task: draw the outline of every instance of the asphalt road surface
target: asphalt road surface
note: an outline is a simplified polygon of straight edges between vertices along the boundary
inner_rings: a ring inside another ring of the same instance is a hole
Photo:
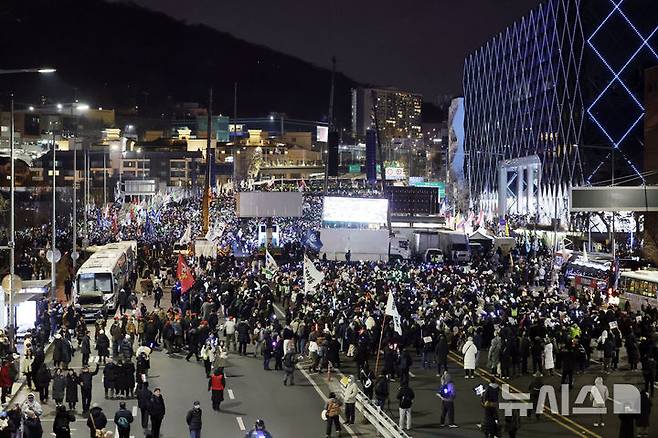
[[[296,371],[296,386],[283,386],[283,371],[264,371],[262,361],[251,356],[242,357],[230,353],[226,369],[227,387],[221,413],[212,411],[203,365],[192,358],[188,363],[182,354],[170,356],[155,350],[151,355],[150,388],[161,387],[167,410],[162,427],[162,438],[182,438],[190,435],[184,418],[195,400],[200,400],[203,411],[203,437],[242,437],[253,425],[256,419],[262,418],[275,438],[312,438],[325,436],[325,423],[319,418],[330,383],[325,373],[310,375]],[[436,395],[440,380],[435,369],[421,369],[420,357],[415,357],[410,384],[417,396],[412,411],[412,437],[482,437],[483,433],[478,426],[483,418],[483,409],[472,388],[482,383],[486,385],[491,377],[480,368],[475,379],[465,380],[459,355],[451,354],[449,368],[456,385],[455,417],[458,428],[440,428],[441,402]],[[613,401],[609,400],[605,427],[594,427],[595,418],[589,415],[544,414],[539,420],[524,416],[517,437],[534,437],[545,435],[553,438],[572,437],[612,438],[619,435],[619,419],[612,413]],[[104,398],[101,370],[95,378],[92,401],[100,405],[111,422],[121,400],[108,400]],[[612,384],[617,383],[640,384],[641,371],[619,371],[604,378],[613,397]],[[574,389],[568,394],[571,407],[580,388],[593,382],[594,378],[599,375],[600,366],[596,363],[584,374],[575,376]],[[142,428],[136,399],[126,400],[127,406],[135,415],[130,436],[142,438],[146,432]],[[358,421],[357,425],[342,433],[343,437],[374,437],[373,428]],[[43,424],[45,436],[51,436],[54,406],[51,400],[44,408]],[[89,437],[86,419],[77,413],[77,422],[72,425],[72,437]],[[400,384],[396,381],[391,383],[391,400],[386,409],[390,416],[397,421],[398,408],[395,396]],[[527,392],[530,376],[510,379],[511,392]],[[561,411],[563,407],[559,387],[559,373],[552,377],[545,377],[545,383],[557,388],[557,398]],[[355,374],[354,362],[344,357],[340,373]],[[77,352],[70,366],[80,368],[81,355]],[[654,409],[652,415],[653,433],[658,422],[658,409]],[[480,364],[484,362],[487,352],[481,352]],[[98,358],[92,355],[91,362],[92,370]],[[582,406],[591,406],[591,401],[587,400]],[[498,436],[508,436],[504,429]],[[25,389],[18,400],[26,395]],[[499,415],[503,424],[502,410]],[[147,297],[147,306],[152,307]]]

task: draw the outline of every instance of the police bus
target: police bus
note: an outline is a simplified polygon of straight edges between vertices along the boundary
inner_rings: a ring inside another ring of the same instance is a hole
[[[640,270],[632,271],[622,272],[619,280],[618,291],[622,296],[637,308],[643,304],[649,303],[654,307],[658,306],[658,270]]]
[[[136,241],[126,241],[113,243],[96,248],[88,260],[81,265],[76,275],[76,282],[75,287],[77,304],[81,306],[83,315],[87,321],[94,320],[115,310],[118,293],[128,282],[132,273],[136,268]]]

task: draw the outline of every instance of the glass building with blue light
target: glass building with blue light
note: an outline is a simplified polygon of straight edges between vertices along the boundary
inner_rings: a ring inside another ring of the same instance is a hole
[[[567,219],[569,186],[609,184],[614,172],[615,181],[639,186],[644,180],[643,157],[644,69],[658,64],[658,9],[655,0],[548,0],[466,57],[464,70],[465,140],[465,171],[468,181],[472,209],[498,212],[500,184],[508,197],[505,213],[515,213],[538,217],[541,222],[550,222],[551,218]],[[525,178],[523,172],[501,179],[500,166],[521,164],[526,157],[539,158],[540,168]],[[517,193],[522,193],[525,199],[517,199]]]

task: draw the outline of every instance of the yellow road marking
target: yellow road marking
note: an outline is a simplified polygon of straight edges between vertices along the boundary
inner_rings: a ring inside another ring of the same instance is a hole
[[[551,420],[579,436],[590,436],[594,438],[603,438],[603,437],[581,425],[558,413],[553,413],[546,407],[544,407],[544,412]],[[509,388],[519,393],[523,392],[506,381],[494,376],[482,368],[477,368],[476,373],[481,377],[489,379],[493,378],[496,382],[508,384]],[[451,360],[459,365],[463,366],[463,363],[457,354],[451,351],[449,354]],[[578,430],[566,423],[571,424],[581,430]]]

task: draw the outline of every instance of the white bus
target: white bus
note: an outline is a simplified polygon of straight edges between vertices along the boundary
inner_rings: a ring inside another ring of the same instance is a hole
[[[116,301],[119,291],[128,283],[131,273],[136,269],[136,241],[113,243],[97,248],[87,261],[79,267],[76,277],[76,301],[81,307],[86,320],[94,320],[99,317],[105,315],[116,308]]]
[[[658,270],[640,270],[634,271],[621,272],[618,288],[623,297],[639,308],[640,304],[644,304],[648,301],[653,307],[658,306]]]

